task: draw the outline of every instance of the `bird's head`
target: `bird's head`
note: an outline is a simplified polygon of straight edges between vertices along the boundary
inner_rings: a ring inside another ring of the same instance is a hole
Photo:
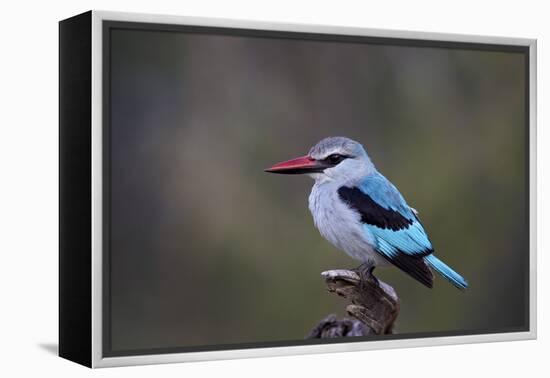
[[[357,142],[345,137],[329,137],[322,140],[312,147],[307,155],[290,160],[278,163],[265,170],[267,172],[281,174],[307,174],[313,178],[318,182],[335,181],[340,182],[348,182],[357,180],[371,173],[375,170],[374,166],[362,145]]]

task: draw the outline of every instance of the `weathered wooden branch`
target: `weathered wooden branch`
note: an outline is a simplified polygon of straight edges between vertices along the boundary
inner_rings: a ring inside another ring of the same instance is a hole
[[[394,333],[394,323],[399,313],[400,305],[396,292],[391,286],[373,277],[362,278],[355,271],[347,270],[331,270],[322,273],[329,291],[345,298],[351,302],[345,309],[352,318],[337,319],[336,315],[332,314],[323,319],[310,333],[306,338],[323,338],[340,337],[363,336],[377,334],[385,334]]]

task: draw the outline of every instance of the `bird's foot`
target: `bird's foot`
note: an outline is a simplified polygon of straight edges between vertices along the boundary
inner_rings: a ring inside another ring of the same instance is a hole
[[[364,291],[367,287],[370,283],[371,285],[380,286],[379,281],[373,274],[373,271],[375,267],[371,262],[365,262],[356,268],[352,270],[358,274],[360,279],[360,289]]]

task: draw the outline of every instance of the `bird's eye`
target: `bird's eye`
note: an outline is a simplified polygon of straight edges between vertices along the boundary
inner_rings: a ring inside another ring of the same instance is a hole
[[[344,156],[339,154],[330,154],[325,160],[332,165],[334,165],[338,164],[347,157]]]

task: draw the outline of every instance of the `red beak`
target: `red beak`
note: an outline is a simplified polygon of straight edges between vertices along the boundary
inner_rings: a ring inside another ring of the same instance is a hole
[[[267,172],[281,174],[305,174],[309,173],[322,172],[328,166],[321,161],[318,161],[308,156],[303,156],[290,160],[278,163],[269,168],[265,170]]]

